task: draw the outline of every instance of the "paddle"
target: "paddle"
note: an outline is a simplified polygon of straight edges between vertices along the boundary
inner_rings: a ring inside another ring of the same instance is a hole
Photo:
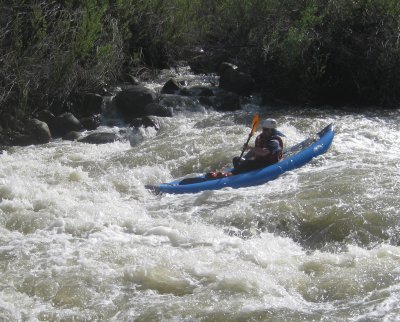
[[[245,144],[239,157],[239,160],[242,157],[251,138],[253,136],[257,129],[259,121],[259,117],[257,112],[253,118],[252,124],[251,131],[249,135],[246,143]]]

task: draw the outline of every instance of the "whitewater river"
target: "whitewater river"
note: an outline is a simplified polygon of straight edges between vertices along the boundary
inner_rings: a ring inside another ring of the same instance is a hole
[[[162,118],[160,132],[141,131],[145,139],[132,147],[128,141],[99,145],[55,141],[43,146],[15,147],[0,155],[0,321],[359,321],[400,321],[400,110],[378,112],[326,109],[270,109],[248,104],[240,112],[220,113],[199,108],[181,108],[174,118]],[[247,137],[252,118],[256,111],[265,116],[276,118],[289,146],[331,123],[335,124],[336,136],[329,151],[304,167],[285,174],[275,181],[256,187],[205,192],[182,195],[153,195],[144,186],[229,166],[232,157],[238,154]]]

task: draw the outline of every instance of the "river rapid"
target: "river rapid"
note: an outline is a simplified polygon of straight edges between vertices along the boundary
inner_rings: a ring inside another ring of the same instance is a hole
[[[241,111],[222,113],[204,109],[193,100],[179,107],[173,118],[160,118],[161,131],[141,130],[142,140],[131,145],[129,141],[96,145],[56,140],[43,146],[14,147],[0,155],[0,321],[400,321],[400,315],[400,110],[359,112],[353,109],[311,108],[261,108],[250,100]],[[228,189],[181,195],[154,195],[144,187],[230,166],[231,158],[238,154],[247,137],[254,112],[277,119],[281,131],[285,133],[287,146],[297,143],[330,123],[335,123],[336,136],[329,151],[302,168],[286,173],[276,180],[260,186],[240,189]]]

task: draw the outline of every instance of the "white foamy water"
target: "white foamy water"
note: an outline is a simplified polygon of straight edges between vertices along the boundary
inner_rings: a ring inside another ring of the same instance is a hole
[[[161,129],[157,135],[144,133],[144,140],[133,147],[127,142],[96,145],[55,141],[47,145],[12,149],[0,155],[0,321],[326,321],[335,320],[370,321],[397,321],[400,314],[400,240],[399,236],[400,148],[399,111],[355,113],[335,110],[259,110],[255,106],[236,113],[221,113],[199,110],[186,111],[173,118],[160,119]],[[296,143],[330,123],[335,123],[337,133],[330,151],[303,167],[261,186],[242,189],[228,189],[183,195],[153,195],[144,186],[230,166],[231,158],[239,153],[248,133],[253,113],[258,110],[263,117],[267,115],[277,119],[289,145]]]

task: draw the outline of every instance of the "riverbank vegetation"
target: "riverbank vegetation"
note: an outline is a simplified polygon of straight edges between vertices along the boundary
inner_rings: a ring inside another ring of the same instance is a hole
[[[210,61],[229,61],[243,68],[255,78],[258,89],[271,101],[277,99],[296,103],[376,105],[386,107],[397,107],[400,99],[400,3],[396,0],[166,0],[65,0],[61,1],[5,0],[0,5],[0,113],[8,112],[19,118],[48,107],[56,113],[61,112],[72,93],[82,91],[98,92],[109,85],[133,76],[143,76],[150,71],[171,66],[182,60],[189,61],[199,55],[198,48],[202,48]]]

